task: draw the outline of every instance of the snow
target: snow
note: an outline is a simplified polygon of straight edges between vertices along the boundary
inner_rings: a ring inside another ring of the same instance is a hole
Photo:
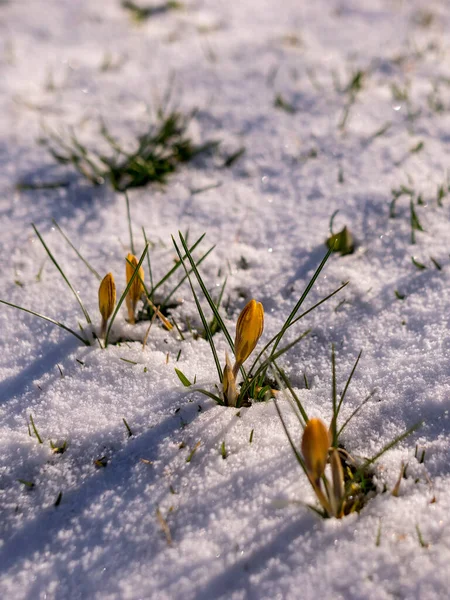
[[[94,188],[70,170],[57,165],[37,140],[47,130],[65,131],[72,125],[86,144],[96,147],[100,117],[127,144],[142,132],[174,75],[176,100],[183,111],[199,108],[190,131],[195,140],[220,139],[219,153],[183,166],[163,187],[152,185],[129,192],[137,254],[143,251],[142,226],[148,234],[156,279],[164,274],[176,258],[170,236],[189,229],[191,241],[206,233],[201,249],[217,245],[200,269],[209,287],[218,293],[226,275],[227,326],[232,330],[242,307],[252,296],[265,305],[265,329],[259,347],[278,331],[323,257],[330,218],[336,209],[335,229],[348,225],[358,245],[353,255],[331,257],[305,304],[305,309],[347,280],[350,285],[287,332],[287,342],[309,328],[312,332],[281,361],[309,414],[329,422],[331,415],[331,342],[336,345],[339,388],[343,386],[360,349],[364,351],[342,411],[344,420],[373,389],[376,394],[348,426],[344,438],[346,448],[357,456],[369,456],[420,419],[424,426],[379,460],[376,473],[379,492],[358,515],[323,521],[304,506],[315,502],[311,488],[293,456],[272,401],[237,410],[223,407],[181,385],[173,367],[212,390],[218,378],[207,342],[153,325],[147,343],[84,347],[70,334],[28,314],[0,305],[0,554],[0,594],[2,598],[203,599],[334,599],[447,598],[450,581],[450,478],[449,465],[450,353],[449,196],[436,203],[437,188],[447,182],[450,129],[449,4],[444,1],[344,0],[215,2],[211,0],[185,1],[184,7],[135,24],[118,2],[36,0],[0,2],[0,199],[1,247],[0,298],[43,313],[76,329],[84,315],[50,260],[45,261],[40,282],[36,278],[46,254],[29,224],[34,221],[99,327],[97,282],[51,223],[54,218],[85,257],[102,275],[113,271],[120,294],[124,287],[124,257],[130,251],[125,199],[106,186]],[[409,196],[398,198],[395,219],[388,218],[392,191],[404,185],[423,195],[424,205],[415,207],[425,232],[416,231],[416,245],[411,245]],[[341,91],[359,69],[367,72],[343,131],[339,127],[349,95]],[[187,284],[177,294],[183,302],[173,313],[178,321],[199,319]],[[123,308],[113,334],[143,339],[148,324],[127,325]],[[51,181],[70,180],[66,189],[18,191],[18,181]],[[286,400],[279,405],[298,445],[302,431]],[[221,168],[224,158],[244,145],[247,152],[229,169]],[[397,498],[390,494],[404,461],[409,467]],[[273,106],[277,93],[297,110],[294,115]],[[27,422],[31,413],[44,444],[28,434]],[[409,90],[409,102],[393,98],[392,85]],[[430,98],[435,86],[444,110],[433,110]],[[216,338],[221,360],[228,345],[220,333]],[[69,445],[64,454],[52,453],[50,442]],[[426,451],[423,465],[414,457],[416,445]],[[119,66],[105,71],[100,68],[108,56]],[[157,510],[170,530],[172,544],[168,544]],[[224,461],[219,450],[223,441],[228,455]],[[106,456],[106,468],[92,464]],[[219,183],[201,194],[191,191]],[[419,271],[411,257],[428,267]],[[243,255],[249,269],[238,267]],[[134,434],[128,438],[124,417]],[[200,441],[190,463],[185,460]],[[312,389],[303,387],[304,372]],[[372,136],[389,122],[384,134]],[[35,483],[30,490],[19,479]]]

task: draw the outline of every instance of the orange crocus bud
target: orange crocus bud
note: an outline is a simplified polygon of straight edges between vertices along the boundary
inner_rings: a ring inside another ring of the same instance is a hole
[[[128,311],[128,319],[131,324],[135,324],[135,312],[137,303],[141,296],[143,291],[144,271],[142,265],[134,279],[126,298],[126,303]],[[126,258],[126,278],[127,286],[138,264],[138,259],[133,254],[129,253]]]
[[[116,300],[116,288],[114,278],[112,273],[108,273],[103,279],[100,284],[98,293],[99,301],[99,308],[102,318],[101,336],[103,337],[106,329],[106,325],[108,320],[111,316],[115,306]]]
[[[235,348],[235,352],[236,362],[233,369],[234,374],[236,375],[240,367],[247,359],[254,349],[263,331],[264,325],[264,310],[262,304],[253,299],[246,304],[238,319],[236,327]]]
[[[327,461],[330,444],[328,429],[324,423],[319,418],[314,418],[309,420],[304,429],[301,445],[302,452],[308,474],[313,482],[318,482],[324,473]]]

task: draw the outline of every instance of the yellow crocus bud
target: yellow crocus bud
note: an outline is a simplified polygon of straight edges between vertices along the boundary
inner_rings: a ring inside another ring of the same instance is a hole
[[[223,371],[223,378],[222,382],[223,390],[223,394],[224,400],[227,406],[236,406],[236,402],[238,397],[238,393],[235,378],[229,356],[226,352],[226,363],[225,367]]]
[[[126,298],[126,302],[128,313],[128,319],[131,324],[135,324],[135,312],[137,303],[141,296],[144,290],[142,282],[144,281],[144,271],[142,265],[134,279]],[[126,258],[126,280],[127,286],[138,264],[138,259],[133,254],[129,253]]]
[[[304,429],[301,445],[301,448],[308,475],[313,482],[318,483],[324,472],[327,461],[330,444],[330,440],[328,430],[325,424],[319,418],[314,418],[309,420]]]
[[[264,310],[262,304],[253,299],[246,304],[238,319],[236,327],[235,348],[235,352],[236,362],[233,369],[235,377],[240,367],[247,359],[254,349],[263,331],[264,325]]]
[[[107,321],[111,316],[115,306],[116,300],[116,288],[114,278],[112,273],[108,273],[103,279],[100,284],[98,293],[99,301],[99,310],[102,316],[101,337],[104,337]]]

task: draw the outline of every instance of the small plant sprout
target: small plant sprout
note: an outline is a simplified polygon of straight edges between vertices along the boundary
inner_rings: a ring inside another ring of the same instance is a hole
[[[417,429],[422,423],[416,424],[387,444],[371,458],[355,459],[347,452],[341,441],[341,436],[346,427],[373,395],[369,394],[346,419],[342,425],[338,426],[338,416],[360,358],[360,353],[340,394],[337,393],[334,346],[332,352],[332,414],[331,423],[328,428],[323,421],[317,418],[309,418],[299,398],[295,393],[286,376],[274,361],[272,369],[275,378],[279,385],[285,384],[284,392],[289,401],[288,390],[292,396],[291,404],[303,430],[300,450],[295,444],[286,424],[276,399],[274,401],[281,423],[297,461],[308,478],[321,508],[309,507],[324,518],[334,517],[341,518],[353,512],[359,512],[370,498],[376,493],[373,464],[385,453]]]
[[[101,126],[99,134],[101,143],[109,149],[105,153],[97,148],[90,148],[81,141],[73,129],[63,135],[47,132],[47,138],[40,141],[59,164],[71,166],[93,185],[102,185],[107,181],[116,191],[123,192],[131,188],[140,187],[153,182],[164,184],[169,176],[184,164],[192,160],[201,153],[211,151],[217,147],[218,142],[210,140],[197,145],[190,136],[189,127],[196,111],[184,114],[165,106],[156,111],[155,119],[150,122],[141,135],[135,137],[131,152],[127,146],[111,134],[104,122]]]
[[[104,338],[106,331],[107,322],[113,313],[116,302],[116,288],[114,278],[112,274],[108,273],[101,282],[98,293],[99,299],[99,310],[102,316],[101,333],[101,337]]]
[[[141,296],[144,290],[143,285],[144,275],[144,271],[141,265],[138,270],[137,275],[134,279],[126,297],[126,304],[128,312],[128,319],[131,324],[135,324],[135,314],[137,303]],[[128,285],[135,272],[138,264],[138,260],[134,255],[129,253],[126,259],[126,279]]]
[[[219,378],[220,386],[216,384],[216,393],[204,389],[194,388],[199,392],[204,394],[223,406],[232,406],[237,408],[250,405],[251,401],[263,401],[273,396],[275,391],[267,376],[267,371],[274,361],[294,346],[310,332],[308,330],[299,335],[287,345],[279,347],[288,329],[304,317],[343,289],[348,283],[348,281],[299,315],[300,309],[331,254],[332,248],[328,251],[308,283],[304,291],[285,321],[279,332],[269,340],[257,355],[249,369],[245,370],[243,364],[254,350],[263,330],[264,322],[264,311],[261,303],[251,300],[244,308],[238,320],[235,341],[231,336],[220,314],[218,303],[214,301],[206,286],[182,234],[178,232],[182,248],[179,248],[177,242],[173,239],[174,245],[181,263],[185,271],[205,333],[205,337],[210,346]],[[193,273],[202,292],[214,316],[215,322],[225,337],[232,352],[235,356],[235,364],[231,365],[231,360],[227,357],[224,372],[219,360],[211,329],[198,296],[191,273]],[[239,370],[244,380],[238,385],[237,377]],[[191,265],[188,270],[187,261]],[[186,255],[182,256],[182,249]]]
[[[337,233],[334,233],[333,228],[333,223],[338,211],[336,211],[331,215],[329,227],[330,235],[325,242],[328,249],[336,253],[340,253],[342,256],[353,253],[355,246],[353,237],[347,226],[344,226],[342,230]]]

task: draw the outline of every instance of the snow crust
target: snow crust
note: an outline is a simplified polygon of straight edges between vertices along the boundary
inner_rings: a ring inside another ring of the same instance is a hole
[[[100,117],[127,144],[145,129],[149,112],[159,104],[174,73],[177,100],[181,110],[199,109],[190,131],[197,141],[212,138],[222,141],[218,154],[182,167],[164,188],[152,186],[129,192],[137,252],[143,251],[142,225],[154,246],[151,251],[156,278],[162,276],[176,258],[170,236],[189,229],[191,241],[207,232],[202,248],[217,247],[201,267],[209,287],[218,292],[226,274],[227,325],[232,329],[242,307],[252,296],[263,303],[267,319],[262,343],[278,331],[324,255],[330,215],[338,209],[335,227],[349,226],[358,246],[352,255],[332,257],[305,304],[305,309],[347,280],[350,285],[288,332],[287,341],[309,328],[312,332],[284,358],[283,365],[310,415],[331,420],[331,342],[336,343],[339,386],[343,386],[360,349],[364,352],[342,412],[345,419],[372,389],[377,393],[345,431],[345,446],[357,456],[369,456],[407,428],[423,419],[420,430],[380,459],[376,478],[381,492],[357,515],[322,522],[303,505],[315,499],[292,453],[272,402],[238,410],[223,408],[181,386],[173,367],[213,390],[216,374],[207,342],[169,333],[155,323],[144,350],[140,341],[102,349],[82,346],[69,334],[30,315],[0,305],[0,596],[11,600],[31,598],[174,599],[432,599],[448,597],[450,548],[449,410],[450,406],[450,195],[437,204],[437,189],[448,182],[450,126],[450,5],[444,1],[342,0],[221,2],[197,0],[136,25],[118,2],[36,0],[0,2],[0,203],[2,267],[0,271],[0,298],[54,317],[76,329],[83,315],[54,266],[46,259],[39,283],[36,278],[46,254],[29,225],[34,221],[98,324],[97,282],[52,225],[53,218],[100,273],[114,272],[120,293],[124,286],[124,257],[130,249],[124,197],[105,186],[94,188],[56,163],[36,141],[46,127],[64,132],[72,125],[86,144],[97,144]],[[409,197],[398,198],[395,219],[389,219],[390,191],[404,185],[422,194],[424,204],[415,206],[423,228],[411,245]],[[343,131],[339,127],[348,97],[343,90],[358,69],[367,72]],[[52,181],[66,178],[70,186],[54,190],[17,191],[17,181]],[[178,291],[182,304],[173,312],[178,321],[197,314],[187,285]],[[302,433],[286,401],[279,402],[296,442]],[[222,168],[224,157],[245,145],[246,151],[230,170]],[[404,461],[409,467],[397,498],[390,494]],[[117,337],[131,332],[123,311],[114,329]],[[277,93],[296,109],[294,115],[273,106]],[[28,434],[27,421],[31,413],[44,443]],[[69,443],[65,454],[52,454],[49,441]],[[409,101],[393,98],[392,85],[409,90]],[[159,510],[173,537],[169,546],[157,515]],[[423,465],[414,457],[416,445],[426,452]],[[221,358],[227,346],[221,334],[216,337]],[[97,468],[92,461],[105,456],[107,468]],[[101,70],[106,57],[118,67]],[[135,326],[141,340],[148,325]],[[229,456],[224,460],[219,450],[223,441]],[[189,463],[185,461],[197,443],[201,443]],[[432,108],[438,96],[443,110]],[[123,417],[134,434],[129,439]],[[304,372],[312,387],[304,389]],[[416,268],[412,256],[427,268]],[[30,490],[19,479],[35,483]],[[387,123],[385,134],[373,136]]]

